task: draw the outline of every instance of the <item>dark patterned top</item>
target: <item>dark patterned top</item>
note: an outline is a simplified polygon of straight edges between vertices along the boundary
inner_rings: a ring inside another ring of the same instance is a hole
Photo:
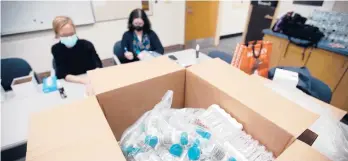
[[[139,54],[140,52],[144,50],[146,51],[150,51],[150,47],[151,47],[150,41],[148,35],[147,33],[146,35],[146,33],[142,35],[142,41],[139,41],[139,40],[136,34],[134,32],[133,37],[133,52],[134,50],[135,54]]]
[[[121,43],[121,50],[122,50],[120,54],[118,54],[118,58],[119,58],[121,62],[126,63],[136,61],[138,61],[136,49],[139,47],[134,47],[133,42],[134,44],[134,32],[132,31],[126,31],[123,35]],[[144,42],[146,38],[147,43],[145,44],[150,44],[147,46],[143,44],[145,43],[142,43],[143,48],[147,50],[148,51],[154,51],[160,54],[162,54],[164,53],[164,49],[156,33],[152,30],[148,31],[150,32],[144,32],[145,37],[147,37],[147,38],[142,37],[142,42]],[[134,56],[134,58],[133,60],[129,60],[125,58],[124,53],[127,51],[132,52]],[[139,50],[140,52],[142,48],[139,48]]]

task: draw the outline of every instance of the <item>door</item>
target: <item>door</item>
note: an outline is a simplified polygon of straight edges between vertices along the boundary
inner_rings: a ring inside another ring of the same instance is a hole
[[[219,30],[220,35],[218,36],[226,36],[234,34],[238,34],[243,32],[247,19],[249,8],[250,3],[245,0],[241,0],[239,1],[220,1],[219,6],[220,13],[219,14],[220,32]]]
[[[263,36],[262,30],[265,29],[269,29],[271,26],[272,21],[275,10],[276,7],[272,6],[262,5],[257,5],[253,4],[255,5],[251,5],[249,9],[249,16],[247,21],[248,23],[246,28],[246,32],[244,36],[244,41],[262,40]]]
[[[195,40],[199,39],[212,38],[212,40],[214,40],[216,32],[217,25],[218,19],[218,13],[219,1],[186,1],[186,10],[185,17],[186,15],[185,30],[185,43]]]

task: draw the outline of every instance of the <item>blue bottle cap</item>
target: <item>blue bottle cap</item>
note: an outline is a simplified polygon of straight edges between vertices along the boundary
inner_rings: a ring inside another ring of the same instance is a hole
[[[200,144],[200,140],[199,139],[195,139],[195,141],[194,141],[192,146],[199,146]]]
[[[171,154],[176,157],[180,157],[182,155],[183,149],[181,145],[179,144],[173,144],[170,148],[169,150],[170,154]]]
[[[208,140],[210,139],[211,135],[209,132],[205,131],[202,129],[196,129],[196,133],[197,133],[202,137]]]
[[[147,135],[145,138],[145,144],[146,144],[152,147],[153,148],[155,148],[158,142],[158,137],[156,136]]]
[[[180,143],[183,145],[187,145],[188,143],[188,136],[187,132],[183,132],[182,134],[181,132]]]
[[[128,155],[130,156],[134,156],[138,154],[140,152],[141,152],[142,149],[139,147],[134,147],[136,148],[132,148],[132,149],[129,153]]]
[[[191,160],[198,160],[200,157],[200,153],[201,153],[200,149],[196,146],[193,146],[189,148],[188,153],[188,158]]]
[[[126,155],[127,155],[132,152],[134,148],[133,145],[130,145],[126,147],[124,146],[123,145],[122,150],[125,154]]]
[[[230,161],[238,161],[233,157],[231,157],[227,160]]]
[[[145,143],[148,144],[150,142],[151,136],[152,135],[147,135],[145,138]]]

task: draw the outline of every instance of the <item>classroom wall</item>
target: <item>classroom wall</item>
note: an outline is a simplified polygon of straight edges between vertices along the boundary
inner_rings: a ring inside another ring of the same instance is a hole
[[[311,15],[311,14],[315,9],[320,10],[326,10],[331,11],[335,3],[335,1],[331,0],[325,0],[322,6],[313,6],[305,5],[293,4],[293,1],[279,1],[278,6],[279,7],[277,13],[276,17],[278,18],[285,14],[285,13],[289,11],[293,11],[300,14],[305,17],[307,17]]]
[[[220,1],[220,10],[219,15],[220,13],[221,18],[219,18],[220,28],[220,36],[228,35],[233,34],[240,33],[244,31],[244,29],[247,18],[250,1],[246,0],[242,0],[240,1]]]
[[[1,40],[1,58],[19,57],[27,60],[36,72],[44,72],[50,70],[52,67],[52,63],[51,46],[58,41],[54,38],[54,34],[52,30],[45,31],[41,31],[10,36],[2,37]],[[158,2],[153,4],[153,16],[149,17],[152,24],[153,28],[158,35],[162,42],[163,46],[168,46],[180,44],[184,44],[185,5],[185,1],[168,1],[166,2]],[[123,34],[127,29],[127,19],[122,20],[117,20],[102,22],[98,22],[92,25],[80,26],[77,27],[77,35],[81,38],[90,40],[94,45],[101,59],[109,58],[112,57],[113,51],[113,46],[115,42],[121,40]]]

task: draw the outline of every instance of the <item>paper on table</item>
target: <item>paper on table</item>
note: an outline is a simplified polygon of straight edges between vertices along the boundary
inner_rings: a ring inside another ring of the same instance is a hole
[[[290,71],[289,71],[282,69],[276,68],[275,73],[273,78],[273,82],[280,83],[278,84],[287,85],[285,86],[296,88],[297,84],[298,84],[299,78],[298,73]]]
[[[158,52],[150,51],[144,51],[140,53],[139,52],[138,58],[143,61],[144,60],[150,60],[157,57],[161,56],[163,55],[156,53]]]

